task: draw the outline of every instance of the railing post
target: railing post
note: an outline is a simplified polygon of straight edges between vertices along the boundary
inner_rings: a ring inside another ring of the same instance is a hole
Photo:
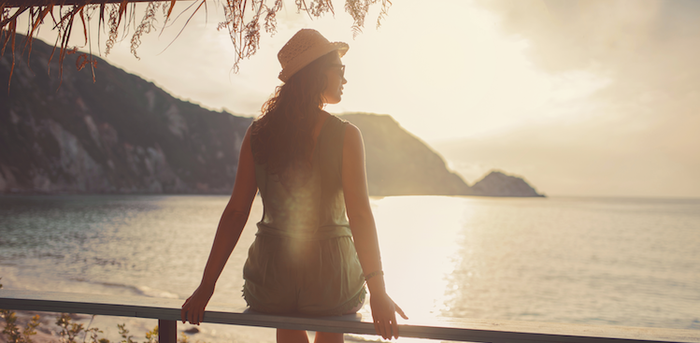
[[[158,327],[159,343],[176,343],[177,339],[177,321],[169,320],[163,320],[159,319],[158,323]]]

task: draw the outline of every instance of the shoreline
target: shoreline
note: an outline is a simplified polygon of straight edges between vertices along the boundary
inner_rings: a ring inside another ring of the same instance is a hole
[[[197,326],[178,322],[178,342],[184,333],[191,343],[212,343],[238,341],[251,342],[276,342],[275,329],[268,328],[213,324],[204,324],[204,326]],[[83,325],[85,329],[96,328],[102,331],[98,335],[98,339],[106,338],[111,342],[117,343],[123,340],[118,331],[117,324],[124,324],[134,342],[147,342],[145,334],[153,329],[157,324],[157,320],[142,318],[105,316],[79,314],[71,314],[71,323]],[[22,331],[34,315],[40,315],[40,324],[36,329],[37,334],[30,337],[33,342],[60,342],[60,327],[55,324],[59,313],[36,311],[13,311],[17,317],[16,324]],[[345,341],[354,342],[384,342],[379,338],[374,339],[369,336],[346,334]],[[90,342],[90,337],[83,331],[75,339],[79,342]],[[6,336],[0,332],[0,343],[8,343]],[[308,332],[309,340],[313,343],[315,332]],[[0,324],[0,328],[5,329],[5,324],[3,320]]]
[[[275,342],[275,333],[274,329],[251,327],[239,327],[230,325],[206,324],[200,326],[178,323],[178,338],[182,337],[183,333],[187,334],[188,341],[193,343],[200,342],[212,343],[238,341]],[[144,318],[121,317],[79,314],[71,314],[71,323],[84,325],[84,329],[96,328],[102,331],[98,335],[98,339],[105,338],[112,342],[119,342],[123,340],[119,333],[117,324],[125,324],[125,328],[129,331],[128,335],[136,342],[146,342],[145,334],[158,325],[157,320]],[[33,342],[59,342],[61,328],[55,324],[59,313],[35,311],[13,311],[17,317],[16,325],[22,330],[34,315],[40,315],[40,325],[36,328],[37,334],[30,337]],[[81,332],[75,339],[80,342],[90,342],[90,337]],[[0,332],[0,343],[7,343],[7,337]],[[5,329],[4,321],[0,321],[0,328]]]

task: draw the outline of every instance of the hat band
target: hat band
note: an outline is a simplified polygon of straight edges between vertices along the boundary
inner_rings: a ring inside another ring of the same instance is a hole
[[[279,74],[279,79],[287,83],[290,77],[307,65],[319,58],[335,50],[339,50],[344,48],[345,43],[335,42],[313,47],[306,50],[287,63],[287,64]]]

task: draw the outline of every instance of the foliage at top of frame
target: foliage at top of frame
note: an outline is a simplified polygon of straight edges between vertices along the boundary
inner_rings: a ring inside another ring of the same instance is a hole
[[[158,18],[163,19],[162,31],[171,18],[176,0],[45,0],[0,0],[0,55],[4,55],[5,49],[9,47],[12,52],[12,64],[9,83],[15,64],[15,56],[17,25],[20,15],[27,14],[30,19],[22,52],[27,52],[27,59],[31,53],[31,42],[40,27],[48,25],[59,32],[54,48],[58,48],[59,68],[59,77],[62,77],[63,61],[67,53],[75,53],[79,47],[69,47],[69,41],[73,29],[81,30],[84,40],[84,45],[91,49],[90,22],[94,20],[98,22],[97,36],[99,48],[100,33],[103,29],[107,31],[107,39],[105,43],[105,52],[107,56],[119,38],[131,35],[130,48],[133,55],[138,58],[137,50],[141,43],[142,35],[156,31]],[[241,60],[250,57],[256,53],[260,45],[260,38],[262,29],[271,35],[276,32],[277,22],[277,14],[283,7],[283,0],[196,0],[180,14],[191,11],[187,23],[201,9],[211,3],[222,6],[224,10],[224,20],[219,23],[218,30],[227,29],[235,52],[233,64],[233,71],[237,72]],[[352,31],[356,35],[361,32],[370,6],[380,2],[381,8],[377,21],[377,28],[386,16],[392,0],[345,0],[345,11],[353,17]],[[327,13],[335,14],[332,0],[293,0],[298,12],[305,11],[311,18],[317,18]],[[91,51],[80,55],[76,64],[76,68],[92,67],[94,82],[94,68],[96,61]],[[137,26],[136,2],[146,2],[147,7],[141,20]],[[133,33],[129,32],[130,27],[134,27]]]

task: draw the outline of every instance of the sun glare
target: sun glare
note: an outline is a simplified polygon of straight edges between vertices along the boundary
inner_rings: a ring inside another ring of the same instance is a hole
[[[450,198],[440,197],[429,197],[433,201],[441,201],[443,205],[439,211],[425,211],[421,206],[421,199],[426,197],[413,197],[403,196],[371,199],[379,236],[383,259],[383,267],[387,272],[386,276],[388,291],[394,299],[404,310],[411,320],[431,320],[441,316],[447,309],[449,302],[447,288],[450,276],[459,262],[459,246],[454,237],[458,236],[462,229],[460,225],[465,210]],[[394,231],[387,228],[403,228],[401,237],[396,236]],[[421,242],[420,247],[410,246],[406,242]],[[424,257],[431,256],[430,260]],[[411,212],[410,216],[404,215]]]

